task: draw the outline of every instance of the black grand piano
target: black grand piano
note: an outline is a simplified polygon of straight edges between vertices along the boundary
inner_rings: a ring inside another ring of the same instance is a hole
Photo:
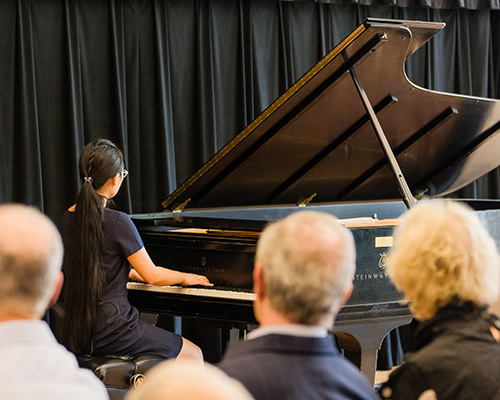
[[[312,209],[335,214],[353,232],[357,248],[357,266],[352,297],[339,314],[333,328],[347,353],[370,379],[374,380],[377,351],[387,332],[412,320],[410,312],[384,271],[388,251],[392,245],[392,230],[401,214],[423,197],[446,196],[470,183],[500,165],[500,101],[435,92],[418,87],[408,81],[404,69],[405,60],[445,26],[441,23],[368,19],[328,54],[164,201],[164,212],[132,216],[152,258],[157,264],[184,271],[205,274],[216,285],[214,289],[159,287],[133,282],[128,284],[130,301],[142,311],[184,316],[215,321],[243,329],[256,325],[252,307],[252,280],[253,258],[259,233],[267,223],[303,209]],[[488,202],[475,202],[490,227],[496,226],[497,213]]]

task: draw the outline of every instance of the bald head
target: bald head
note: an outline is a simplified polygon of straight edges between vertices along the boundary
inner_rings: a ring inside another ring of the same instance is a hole
[[[131,391],[127,396],[125,400],[175,400],[179,399],[188,400],[196,400],[200,399],[209,400],[252,400],[253,398],[243,386],[237,381],[229,377],[223,372],[214,366],[209,364],[201,365],[199,363],[191,361],[168,360],[151,369],[146,375],[146,382],[143,388]]]
[[[19,205],[0,205],[0,313],[15,315],[26,318],[37,318],[42,315],[54,291],[56,279],[62,265],[63,246],[60,236],[55,226],[48,218],[38,211],[30,207]]]

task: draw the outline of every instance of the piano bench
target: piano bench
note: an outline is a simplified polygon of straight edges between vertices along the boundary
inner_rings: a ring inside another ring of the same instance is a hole
[[[104,356],[77,356],[80,367],[92,370],[95,374],[104,384],[107,390],[111,400],[119,400],[123,399],[128,390],[133,387],[140,387],[144,384],[145,378],[144,374],[152,367],[161,362],[167,359],[159,355],[106,355]]]

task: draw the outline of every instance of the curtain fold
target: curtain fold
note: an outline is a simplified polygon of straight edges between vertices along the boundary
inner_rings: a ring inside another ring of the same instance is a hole
[[[25,196],[28,202],[32,202],[44,207],[42,163],[42,155],[40,147],[40,135],[37,82],[37,76],[35,62],[35,50],[33,38],[34,32],[31,5],[30,1],[18,1],[17,5],[16,32],[15,36],[16,44],[22,43],[22,48],[16,47],[15,63],[14,68],[17,73],[15,73],[12,103],[13,107],[12,111],[13,121],[12,131],[10,132],[12,140],[10,144],[12,151],[10,157],[12,176],[12,197]],[[28,181],[31,183],[28,188],[23,183]]]
[[[67,102],[67,120],[66,125],[67,127],[65,152],[67,156],[61,160],[68,166],[74,164],[74,160],[78,155],[79,151],[84,145],[83,103],[82,102],[82,75],[80,61],[80,50],[78,20],[78,9],[71,0],[65,0],[64,4],[63,17],[61,23],[63,46],[61,46],[61,59],[65,60],[67,67],[67,84],[63,85],[59,84],[67,92],[60,97]],[[78,181],[78,171],[73,168],[63,168],[59,173],[64,177],[64,181],[74,183]],[[73,185],[72,192],[76,191],[76,187]],[[64,66],[64,61],[59,64]],[[58,85],[55,81],[54,85]]]
[[[397,7],[393,5],[372,5],[250,0],[64,0],[5,0],[0,3],[0,158],[0,202],[16,201],[37,206],[57,222],[64,209],[73,203],[80,184],[77,163],[79,152],[85,143],[97,137],[110,138],[125,151],[125,167],[131,172],[116,200],[116,207],[129,213],[159,212],[163,199],[237,134],[367,17],[406,19],[446,22],[447,27],[407,61],[407,77],[418,86],[450,93],[500,98],[500,12],[492,9],[469,10],[462,8]],[[500,177],[497,169],[458,193],[462,197],[500,198],[499,187]]]
[[[168,56],[171,52],[170,38],[165,27],[168,11],[160,8],[156,0],[155,5],[154,22],[157,53],[158,52],[156,73],[158,78],[157,99],[157,103],[159,108],[158,119],[161,135],[153,140],[161,150],[158,154],[163,154],[166,156],[161,159],[159,166],[169,185],[164,189],[173,190],[177,185],[175,172],[176,158],[176,154],[175,150],[176,144],[175,136],[171,134],[174,130],[174,117],[172,108],[174,103],[172,96],[172,76],[171,67],[172,61]],[[156,173],[152,170],[150,174],[154,175]]]

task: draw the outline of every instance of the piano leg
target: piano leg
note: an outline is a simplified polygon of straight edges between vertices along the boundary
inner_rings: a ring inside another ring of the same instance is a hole
[[[377,360],[377,354],[386,335],[393,329],[411,322],[412,317],[408,315],[392,318],[354,321],[336,322],[335,326],[333,331],[338,338],[344,351],[345,356],[361,369],[362,373],[366,376],[371,384],[374,385],[375,379]]]
[[[228,344],[238,342],[243,339],[246,334],[246,330],[244,330],[237,328],[232,328],[227,331],[227,342]]]

